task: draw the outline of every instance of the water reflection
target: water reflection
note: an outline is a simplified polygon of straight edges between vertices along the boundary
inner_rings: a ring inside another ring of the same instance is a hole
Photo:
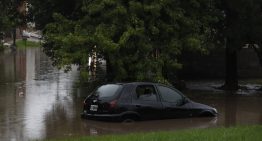
[[[260,124],[262,124],[260,118],[262,114],[261,109],[260,110],[262,99],[262,95],[260,94],[244,95],[228,93],[220,92],[213,92],[203,91],[205,92],[197,91],[192,91],[187,94],[192,99],[196,101],[210,105],[216,108],[219,112],[218,120],[217,125],[220,126],[226,126],[226,127],[238,125]]]
[[[0,56],[0,68],[1,66],[0,73],[0,84],[4,83],[8,83],[20,81],[24,81],[26,76],[26,51],[24,50],[22,50],[18,52],[12,52],[6,51],[5,53],[1,53]]]
[[[88,120],[84,123],[85,127],[89,129],[89,134],[91,135],[112,134],[117,134],[135,132],[142,132],[159,131],[163,131],[183,129],[194,128],[202,128],[215,127],[217,123],[217,118],[212,118],[208,117],[210,118],[196,118],[176,119],[157,120],[149,121],[145,121],[130,123],[108,123]]]
[[[226,120],[225,121],[225,126],[227,127],[236,125],[237,117],[236,118],[237,112],[237,104],[238,100],[237,102],[238,98],[232,95],[235,95],[231,93],[226,93],[225,100],[225,119],[228,119]]]
[[[50,61],[42,52],[40,48],[32,48],[30,49],[19,49],[16,53],[10,52],[0,53],[0,140],[9,141],[18,141],[40,139],[61,138],[70,136],[91,135],[116,134],[121,134],[133,132],[144,132],[164,130],[176,130],[190,128],[205,128],[221,126],[228,126],[252,124],[262,124],[262,113],[261,108],[262,94],[243,95],[227,94],[222,91],[205,91],[193,90],[185,92],[187,96],[196,101],[210,105],[217,108],[220,114],[217,118],[195,118],[148,121],[138,122],[129,124],[119,123],[115,123],[87,120],[80,119],[80,114],[82,107],[82,101],[91,89],[85,88],[74,88],[75,82],[78,81],[79,74],[75,66],[70,73],[65,73],[52,67]]]
[[[78,78],[78,73],[75,67],[73,67],[73,71],[67,74],[52,67],[49,60],[42,52],[40,48],[32,48],[30,49],[21,49],[16,52],[6,52],[1,54],[0,63],[1,71],[0,84],[0,109],[1,107],[0,116],[0,132],[1,130],[0,138],[6,140],[18,140],[41,139],[47,137],[46,121],[47,123],[46,117],[47,113],[53,112],[56,107],[62,106],[65,111],[64,116],[68,117],[72,117],[77,114],[71,107],[73,104],[73,100],[71,96],[74,80]]]

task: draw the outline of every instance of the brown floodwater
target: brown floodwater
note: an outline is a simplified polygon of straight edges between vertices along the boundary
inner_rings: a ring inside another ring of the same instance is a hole
[[[211,87],[207,85],[216,85],[221,82],[193,82],[188,85],[191,89],[184,92],[188,97],[195,101],[210,105],[218,109],[219,116],[215,118],[197,118],[175,119],[164,120],[144,121],[132,123],[121,123],[86,120],[80,118],[80,114],[83,100],[88,94],[89,89],[76,87],[77,82],[79,82],[79,73],[74,65],[71,72],[66,73],[53,67],[50,61],[42,52],[40,48],[32,48],[28,49],[20,49],[16,52],[6,51],[0,54],[0,141],[17,141],[38,140],[54,138],[62,138],[75,136],[90,135],[119,134],[138,132],[164,131],[194,128],[210,128],[224,126],[226,127],[240,125],[245,125],[262,124],[262,96],[261,92],[253,91],[249,93],[249,91],[240,91],[235,94],[226,93],[222,91],[216,90]]]

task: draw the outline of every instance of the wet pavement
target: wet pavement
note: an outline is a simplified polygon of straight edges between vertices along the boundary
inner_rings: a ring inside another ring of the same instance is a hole
[[[71,72],[66,73],[51,66],[51,62],[42,52],[40,48],[30,48],[26,49],[20,49],[15,53],[8,51],[4,53],[0,53],[0,141],[23,141],[39,139],[62,138],[72,136],[92,135],[115,134],[124,134],[132,132],[142,132],[157,131],[178,130],[192,128],[209,128],[211,127],[245,125],[262,124],[262,110],[261,106],[262,100],[262,96],[261,92],[253,91],[250,94],[248,90],[243,93],[232,94],[212,88],[222,82],[219,81],[215,82],[192,82],[188,85],[191,89],[184,92],[188,97],[195,101],[210,105],[216,108],[220,113],[218,117],[214,118],[197,118],[175,119],[148,121],[144,121],[132,123],[117,123],[86,120],[80,118],[80,114],[82,107],[82,102],[87,95],[89,90],[88,88],[77,88],[76,86],[79,81],[79,73],[76,67],[73,67]],[[255,86],[250,83],[250,87]]]

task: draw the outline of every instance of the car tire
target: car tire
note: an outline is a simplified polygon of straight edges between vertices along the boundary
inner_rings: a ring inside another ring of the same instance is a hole
[[[136,115],[123,115],[125,116],[121,116],[123,117],[121,118],[123,123],[132,123],[139,120],[140,118]]]
[[[215,116],[212,112],[208,111],[205,111],[201,113],[200,116],[201,117],[214,117]]]

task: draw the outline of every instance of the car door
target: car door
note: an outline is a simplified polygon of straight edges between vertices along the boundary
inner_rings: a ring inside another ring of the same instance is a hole
[[[140,116],[144,119],[156,119],[160,118],[161,113],[163,109],[162,102],[161,104],[160,99],[159,94],[158,96],[155,88],[154,85],[137,85],[135,89],[135,91],[133,95],[132,104],[133,105],[136,112],[140,114]]]
[[[161,101],[163,105],[164,112],[164,116],[167,118],[174,118],[187,117],[189,114],[190,116],[190,109],[189,111],[188,107],[184,106],[184,96],[177,90],[173,88],[162,85],[157,85],[157,89],[161,98]]]

